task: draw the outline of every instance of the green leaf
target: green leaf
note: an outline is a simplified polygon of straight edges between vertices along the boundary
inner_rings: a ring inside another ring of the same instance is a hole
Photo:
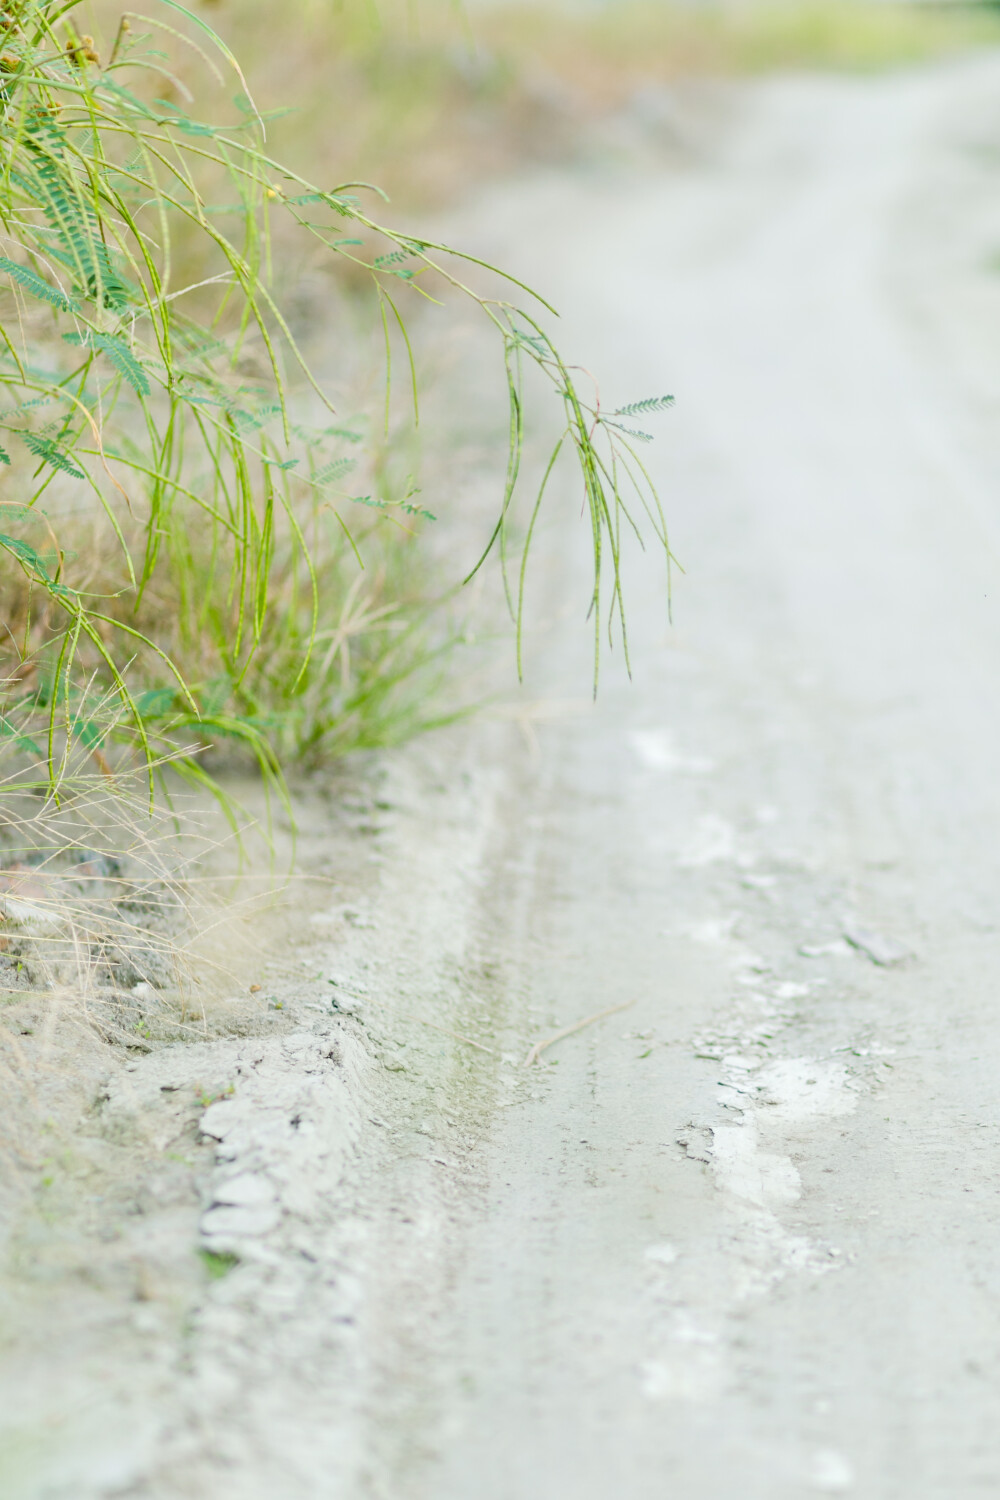
[[[52,467],[74,478],[85,479],[86,475],[53,440],[34,433],[27,432],[22,434],[25,444],[35,456]]]
[[[73,345],[90,347],[105,354],[118,372],[139,395],[146,396],[150,394],[149,382],[145,372],[124,339],[119,336],[89,331],[82,333],[73,332],[63,335],[64,341]]]
[[[14,280],[33,296],[48,303],[61,311],[74,311],[72,302],[57,288],[53,287],[29,267],[15,262],[7,257],[0,257],[0,271],[4,271]]]
[[[175,688],[158,688],[145,691],[137,696],[134,701],[136,711],[140,717],[147,721],[162,717],[169,713],[175,704],[177,694]]]
[[[356,466],[356,460],[349,458],[340,458],[327,464],[313,475],[313,483],[321,485],[329,483],[341,477]]]
[[[217,134],[215,128],[196,121],[187,116],[180,107],[165,99],[160,98],[155,101],[156,106],[161,110],[172,111],[169,115],[161,114],[157,120],[158,125],[174,125],[188,135],[212,137]]]
[[[0,463],[11,465],[11,458],[5,449],[0,445]]]
[[[6,550],[23,564],[32,569],[41,580],[49,584],[50,578],[46,564],[40,554],[29,544],[20,539],[0,533],[0,549]]]
[[[639,429],[624,426],[617,422],[604,419],[604,425],[608,428],[620,432],[634,439],[644,442],[651,442],[654,440],[652,435]]]
[[[17,747],[27,749],[37,757],[42,759],[43,753],[41,748],[31,737],[24,734],[13,726],[8,719],[0,714],[0,737],[12,740]]]
[[[244,408],[239,408],[234,405],[227,407],[238,430],[258,430],[281,413],[281,407],[279,403],[261,403],[252,409]]]
[[[18,168],[9,169],[9,177],[43,213],[60,246],[49,243],[46,254],[74,271],[86,295],[99,300],[105,307],[120,310],[128,304],[129,288],[113,269],[94,211],[84,189],[64,153],[65,134],[50,116],[35,118],[26,128]]]
[[[667,410],[674,404],[674,397],[670,395],[647,398],[624,406],[612,413],[613,416],[631,416],[644,415]]]
[[[94,718],[83,720],[75,720],[72,726],[74,734],[88,750],[98,749],[107,735],[109,727],[106,723],[102,724]]]
[[[389,501],[368,495],[350,496],[351,503],[355,503],[387,512],[394,508],[403,510],[405,513],[422,517],[432,522],[437,519],[435,515],[424,508],[413,504],[409,500]]]
[[[233,683],[229,676],[223,675],[212,680],[206,685],[200,696],[199,710],[202,716],[212,717],[219,716],[232,695]]]

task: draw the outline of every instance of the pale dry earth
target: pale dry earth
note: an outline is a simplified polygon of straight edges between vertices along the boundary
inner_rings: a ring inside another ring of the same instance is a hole
[[[869,79],[787,78],[735,91],[720,115],[663,111],[678,139],[669,170],[605,164],[491,190],[450,232],[556,292],[566,345],[585,351],[611,401],[677,391],[652,457],[686,575],[676,581],[672,628],[652,568],[635,573],[632,685],[612,669],[593,708],[576,606],[585,593],[583,553],[557,564],[554,532],[535,584],[547,593],[531,681],[513,723],[486,721],[368,766],[347,819],[315,788],[304,801],[307,864],[333,881],[329,900],[306,899],[271,1031],[166,1048],[118,1067],[80,1117],[78,1150],[122,1184],[86,1220],[111,1269],[88,1280],[53,1254],[59,1214],[15,1236],[24,1281],[3,1286],[12,1333],[3,1363],[4,1494],[14,1500],[177,1500],[225,1493],[239,1500],[662,1500],[799,1500],[830,1493],[870,1500],[957,1500],[1000,1493],[1000,777],[1000,274],[1000,58]],[[531,1045],[572,1022],[626,1002],[624,1009],[523,1063]],[[200,1244],[239,1262],[211,1284],[185,1270]]]

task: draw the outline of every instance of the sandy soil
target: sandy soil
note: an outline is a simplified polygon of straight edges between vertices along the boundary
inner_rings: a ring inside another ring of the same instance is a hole
[[[655,458],[683,565],[671,630],[649,570],[634,581],[635,683],[609,676],[596,709],[586,708],[586,646],[574,620],[546,631],[519,725],[485,722],[372,765],[346,824],[313,789],[308,858],[327,867],[334,899],[304,904],[278,1018],[269,1031],[165,1048],[117,1067],[79,1117],[78,1150],[120,1188],[87,1209],[95,1270],[81,1267],[81,1176],[63,1211],[15,1221],[16,1280],[5,1278],[3,1494],[14,1500],[177,1500],[226,1493],[242,1500],[586,1500],[590,1497],[946,1500],[1000,1493],[1000,1174],[999,847],[1000,515],[1000,277],[1000,59],[868,80],[784,79],[735,94],[719,130],[694,119],[673,167],[654,176],[606,166],[495,190],[451,230],[557,292],[566,331],[617,400],[674,389],[680,397]],[[581,593],[572,559],[538,574],[551,618]],[[627,1008],[525,1061],[530,1046],[580,1018],[628,1001]]]

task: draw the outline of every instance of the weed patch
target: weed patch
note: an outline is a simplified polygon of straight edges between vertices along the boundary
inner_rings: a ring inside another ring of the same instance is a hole
[[[268,120],[232,50],[199,13],[170,2],[149,16],[117,15],[102,36],[83,32],[77,4],[23,0],[6,18],[0,82],[0,214],[7,229],[0,264],[0,462],[8,473],[0,506],[0,856],[5,870],[4,913],[20,960],[43,941],[61,958],[68,942],[87,962],[105,939],[85,918],[91,889],[72,866],[117,861],[116,921],[127,938],[110,979],[157,986],[156,950],[172,937],[149,913],[178,893],[147,867],[177,784],[213,791],[235,829],[241,817],[215,777],[226,757],[248,757],[280,798],[287,764],[388,741],[442,720],[432,693],[446,639],[428,625],[428,590],[419,563],[419,534],[437,521],[407,460],[419,418],[418,362],[406,314],[456,295],[474,304],[497,337],[508,397],[508,455],[495,524],[471,573],[498,557],[513,617],[521,619],[528,548],[553,464],[575,460],[593,543],[594,682],[603,634],[618,630],[628,655],[620,565],[623,528],[647,532],[670,561],[663,516],[639,456],[629,408],[610,413],[549,337],[547,303],[478,259],[381,222],[378,191],[355,179],[320,184],[273,154]],[[539,487],[520,515],[528,368],[540,373],[564,423]],[[334,401],[307,334],[318,315],[345,351],[334,383],[349,390],[377,346],[385,378],[377,401]],[[144,1017],[111,1021],[137,1047],[148,1043]],[[315,275],[297,304],[292,274],[308,261]],[[195,60],[176,72],[171,50]]]

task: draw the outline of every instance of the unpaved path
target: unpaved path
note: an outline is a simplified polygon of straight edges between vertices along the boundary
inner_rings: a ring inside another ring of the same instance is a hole
[[[586,659],[575,631],[551,630],[531,694],[541,704],[523,736],[496,725],[398,758],[381,788],[382,824],[365,894],[336,940],[308,955],[337,980],[340,1011],[323,1018],[320,982],[295,1031],[227,1055],[236,1090],[201,1121],[217,1148],[203,1233],[244,1257],[181,1330],[182,1362],[158,1334],[156,1376],[135,1377],[139,1439],[119,1462],[67,1459],[31,1495],[316,1500],[804,1500],[817,1493],[885,1500],[957,1500],[1000,1493],[1000,775],[1000,282],[987,264],[1000,248],[1000,60],[870,80],[783,80],[746,91],[722,131],[694,124],[681,164],[650,179],[596,171],[494,192],[456,231],[557,292],[569,347],[583,349],[615,399],[678,391],[655,459],[685,575],[669,631],[649,577],[634,588],[635,684],[608,680],[596,709],[549,711],[544,700],[586,693]],[[625,1009],[549,1049],[529,1071],[527,1048],[558,1028],[627,1000]],[[161,1056],[137,1070],[151,1100],[169,1081]]]
[[[432,1458],[397,1469],[383,1492],[431,1497],[790,1497],[840,1492],[881,1499],[1000,1494],[1000,1370],[998,889],[1000,641],[1000,378],[996,271],[1000,69],[995,63],[874,83],[787,81],[753,95],[723,143],[656,186],[547,183],[521,211],[504,247],[531,276],[558,265],[574,335],[613,393],[681,392],[661,469],[677,548],[687,568],[671,638],[645,626],[633,690],[608,692],[589,728],[546,733],[541,780],[526,829],[519,983],[555,1026],[627,998],[635,1008],[558,1047],[540,1097],[512,1112],[491,1142],[486,1212],[464,1242],[443,1348],[424,1376],[439,1385]],[[857,925],[890,937],[914,957],[880,968],[842,941]]]

